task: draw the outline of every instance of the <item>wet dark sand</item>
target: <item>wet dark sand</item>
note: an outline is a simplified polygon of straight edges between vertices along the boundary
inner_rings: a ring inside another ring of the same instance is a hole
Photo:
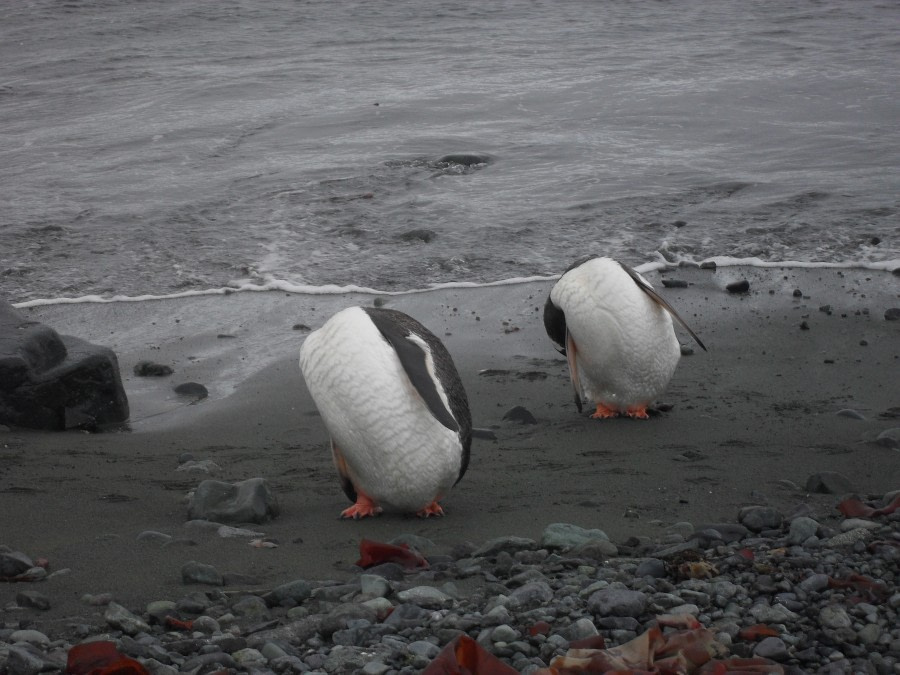
[[[385,541],[405,532],[429,538],[439,552],[509,534],[537,539],[548,524],[560,521],[603,530],[617,543],[633,535],[660,536],[673,522],[733,522],[742,505],[765,502],[786,512],[806,502],[821,520],[837,519],[837,495],[808,494],[803,486],[813,472],[834,471],[844,474],[862,496],[900,489],[900,453],[870,441],[883,430],[900,426],[900,322],[884,320],[885,309],[900,306],[900,279],[888,272],[830,269],[726,267],[716,271],[682,268],[647,275],[659,289],[661,277],[688,281],[689,287],[661,289],[710,348],[683,358],[662,403],[672,407],[647,421],[623,419],[596,421],[576,412],[564,360],[552,348],[543,331],[540,312],[551,281],[382,297],[389,306],[409,312],[446,340],[468,391],[476,427],[492,429],[497,440],[475,440],[468,474],[445,501],[446,517],[426,520],[389,515],[361,521],[340,521],[337,515],[347,504],[330,461],[325,432],[300,377],[295,357],[305,333],[297,324],[316,328],[335,311],[350,304],[372,304],[373,295],[302,296],[278,292],[246,293],[133,303],[57,305],[23,311],[61,331],[111,346],[118,354],[133,413],[129,430],[109,433],[0,431],[0,543],[50,561],[50,570],[70,571],[27,588],[45,593],[54,605],[49,611],[7,609],[25,584],[0,584],[0,622],[24,621],[50,632],[102,611],[79,601],[83,594],[109,592],[126,607],[142,611],[149,600],[176,599],[204,587],[182,585],[180,567],[191,559],[259,579],[258,590],[296,579],[340,579],[352,574],[362,537]],[[275,488],[282,512],[276,520],[254,527],[280,543],[277,548],[255,549],[244,539],[222,539],[186,531],[186,494],[207,475],[176,471],[182,452],[217,463],[226,482],[262,476]],[[135,363],[147,359],[173,366],[175,374],[166,378],[137,378],[131,373]],[[191,405],[170,390],[184,381],[199,381],[210,389],[210,398]],[[143,530],[156,530],[194,542],[161,545],[135,541]],[[503,413],[518,404],[533,412],[537,425],[503,422]],[[724,286],[741,278],[750,281],[749,294],[730,295]],[[859,412],[863,420],[836,414],[844,408]]]

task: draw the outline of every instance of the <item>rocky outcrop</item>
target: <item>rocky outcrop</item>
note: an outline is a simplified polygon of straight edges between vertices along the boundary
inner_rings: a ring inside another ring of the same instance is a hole
[[[0,424],[48,430],[62,430],[75,427],[90,429],[127,420],[129,415],[128,401],[121,381],[117,358],[112,350],[71,336],[61,336],[53,328],[29,319],[5,300],[0,300]]]

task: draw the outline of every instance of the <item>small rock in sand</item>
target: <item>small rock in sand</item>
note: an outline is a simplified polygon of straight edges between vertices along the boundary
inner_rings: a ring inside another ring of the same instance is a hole
[[[536,424],[537,420],[531,412],[522,406],[515,406],[505,413],[503,417],[504,420],[516,422],[520,424]]]
[[[839,473],[826,471],[813,474],[809,476],[806,482],[806,490],[813,493],[836,494],[844,494],[853,491],[853,487],[849,479],[845,476]]]
[[[189,561],[183,565],[181,571],[182,579],[185,584],[203,584],[216,586],[220,586],[224,585],[224,581],[221,575],[214,566],[193,561]]]
[[[280,510],[276,496],[267,482],[262,478],[252,478],[233,484],[212,480],[203,480],[192,495],[188,508],[189,518],[196,519],[218,521],[222,523],[261,523],[278,515]]]
[[[161,377],[170,375],[174,373],[173,368],[164,364],[160,364],[150,361],[140,361],[134,366],[133,371],[136,376],[143,377]]]
[[[208,389],[202,384],[194,382],[187,382],[177,385],[173,389],[176,393],[183,396],[193,397],[199,400],[204,399],[208,397]]]

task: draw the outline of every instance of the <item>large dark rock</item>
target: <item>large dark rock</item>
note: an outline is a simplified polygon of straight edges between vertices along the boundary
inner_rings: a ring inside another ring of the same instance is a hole
[[[61,336],[49,326],[30,320],[6,301],[0,299],[0,423],[16,426],[49,430],[61,430],[74,427],[89,428],[126,421],[129,415],[128,401],[122,384],[116,355],[110,348],[94,345],[73,336]]]

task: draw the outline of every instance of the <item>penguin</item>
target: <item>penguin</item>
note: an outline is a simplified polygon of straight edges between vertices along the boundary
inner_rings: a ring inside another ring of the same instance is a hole
[[[648,419],[647,407],[666,389],[682,353],[673,326],[673,318],[680,323],[706,352],[706,347],[668,302],[635,270],[609,257],[590,256],[578,260],[567,269],[552,288],[545,304],[543,318],[545,328],[556,349],[566,356],[578,411],[582,411],[582,399],[586,398],[597,406],[591,418],[600,419],[623,415],[640,419]]]
[[[388,511],[416,514],[420,517],[444,515],[440,501],[463,476],[468,467],[472,434],[471,415],[465,391],[453,361],[442,342],[422,324],[403,312],[385,308],[349,307],[333,315],[321,328],[309,334],[300,349],[300,370],[329,434],[333,459],[343,490],[354,505],[342,511],[341,517],[358,519]]]

